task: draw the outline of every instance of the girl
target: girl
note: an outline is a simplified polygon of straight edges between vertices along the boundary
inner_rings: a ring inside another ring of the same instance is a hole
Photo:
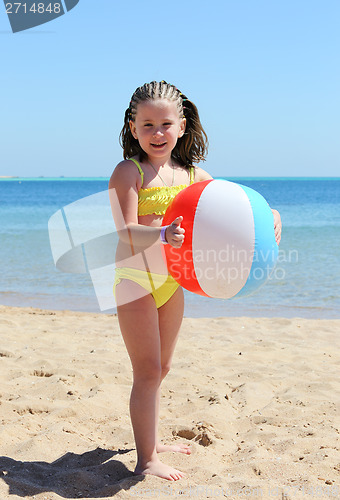
[[[159,453],[166,451],[180,452],[188,455],[192,452],[187,445],[164,445],[157,441],[157,433],[161,382],[169,371],[183,316],[184,305],[182,289],[167,272],[161,244],[168,244],[178,248],[184,241],[184,230],[181,226],[182,216],[177,217],[168,227],[161,227],[163,217],[168,206],[177,193],[191,183],[211,179],[211,175],[193,164],[205,159],[207,148],[207,137],[202,127],[196,106],[174,86],[163,81],[146,84],[136,89],[125,113],[124,126],[121,133],[121,143],[124,150],[124,161],[118,164],[111,177],[109,185],[112,210],[120,238],[116,254],[115,292],[119,324],[133,368],[133,384],[130,401],[130,412],[137,452],[136,474],[152,474],[171,481],[180,479],[184,473],[159,461]],[[276,239],[280,241],[281,225],[279,213],[273,210]]]

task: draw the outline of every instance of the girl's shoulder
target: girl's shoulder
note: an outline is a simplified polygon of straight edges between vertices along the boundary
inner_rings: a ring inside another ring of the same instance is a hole
[[[194,182],[199,182],[201,181],[213,179],[213,177],[206,171],[200,167],[196,166],[195,167],[195,173]]]
[[[118,163],[113,172],[110,179],[109,183],[109,187],[128,186],[136,186],[139,190],[141,182],[140,183],[141,176],[138,170],[136,163],[129,159],[122,161]]]

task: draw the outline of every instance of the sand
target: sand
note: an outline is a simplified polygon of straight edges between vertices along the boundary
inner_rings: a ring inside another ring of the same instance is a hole
[[[193,454],[165,453],[162,460],[186,472],[185,478],[177,482],[170,482],[151,476],[132,476],[136,455],[128,411],[132,371],[115,316],[64,311],[45,311],[29,308],[0,307],[0,379],[0,499],[117,498],[241,498],[286,499],[340,498],[339,410],[340,396],[340,320],[227,318],[205,319],[184,319],[171,371],[163,383],[160,422],[160,438],[167,443],[185,442],[191,444]]]

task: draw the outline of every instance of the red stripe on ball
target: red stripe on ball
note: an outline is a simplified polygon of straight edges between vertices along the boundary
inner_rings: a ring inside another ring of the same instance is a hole
[[[183,216],[183,221],[181,225],[185,230],[185,237],[181,248],[175,248],[170,245],[164,247],[168,271],[178,283],[186,289],[190,291],[204,296],[208,296],[199,285],[194,267],[192,251],[192,246],[193,226],[198,202],[202,193],[205,188],[213,179],[194,183],[178,193],[164,215],[162,225],[170,225],[177,217]]]

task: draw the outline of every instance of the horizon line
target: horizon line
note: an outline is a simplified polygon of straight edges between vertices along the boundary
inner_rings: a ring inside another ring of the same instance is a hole
[[[315,180],[319,179],[330,180],[340,180],[340,176],[246,176],[248,175],[234,176],[236,175],[228,176],[217,175],[212,177],[215,179],[242,179],[259,180],[263,179],[272,180]],[[0,176],[0,181],[9,181],[16,180],[18,181],[37,180],[103,180],[107,181],[111,178],[108,176],[65,176],[61,175],[61,176],[17,176]]]

